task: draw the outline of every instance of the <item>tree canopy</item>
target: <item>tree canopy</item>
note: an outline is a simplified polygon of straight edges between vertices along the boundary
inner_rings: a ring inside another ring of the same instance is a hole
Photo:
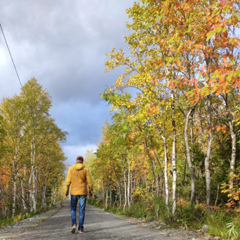
[[[0,173],[1,183],[0,187],[1,209],[0,215],[2,219],[11,216],[13,217],[20,212],[35,212],[46,208],[61,197],[61,190],[65,175],[65,166],[64,162],[65,158],[60,143],[65,141],[67,133],[61,130],[56,124],[54,119],[50,117],[51,98],[46,90],[33,78],[23,86],[19,95],[15,95],[11,98],[4,98],[1,103],[1,119],[0,140],[1,148],[5,151],[1,151],[0,162],[1,168]]]

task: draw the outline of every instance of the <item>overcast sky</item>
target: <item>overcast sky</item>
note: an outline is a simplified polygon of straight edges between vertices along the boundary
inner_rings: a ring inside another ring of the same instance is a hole
[[[95,149],[100,140],[101,129],[106,119],[110,120],[109,106],[100,97],[100,93],[106,88],[113,85],[114,81],[119,75],[120,71],[105,72],[104,62],[107,58],[105,54],[111,52],[112,47],[128,50],[123,37],[129,34],[125,24],[130,21],[125,11],[133,5],[134,0],[20,0],[0,0],[0,20],[21,80],[23,85],[34,76],[52,98],[51,116],[56,120],[56,124],[63,130],[68,132],[67,141],[62,145],[67,159],[66,163],[73,164],[77,155],[85,155],[86,149]],[[1,32],[0,33],[0,98],[11,97],[15,94],[19,94],[21,87],[15,72]]]

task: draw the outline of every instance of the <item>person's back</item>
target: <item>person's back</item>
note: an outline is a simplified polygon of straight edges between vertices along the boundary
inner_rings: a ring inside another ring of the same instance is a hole
[[[90,185],[92,185],[92,183],[89,184],[86,180],[91,178],[90,175],[89,171],[82,163],[78,163],[70,167],[69,172],[70,170],[70,175],[68,180],[67,178],[67,182],[66,186],[71,184],[71,192],[70,190],[71,195],[87,195],[87,183]]]
[[[71,212],[72,224],[72,228],[71,232],[74,233],[76,229],[77,224],[76,223],[76,208],[78,200],[79,199],[80,200],[79,205],[79,225],[78,229],[80,233],[83,232],[83,226],[85,215],[85,210],[87,191],[87,185],[89,188],[89,195],[91,199],[93,192],[92,181],[90,173],[83,163],[83,158],[82,156],[78,156],[76,160],[76,164],[70,167],[68,173],[66,181],[65,194],[66,198],[68,195],[70,184],[71,186]]]

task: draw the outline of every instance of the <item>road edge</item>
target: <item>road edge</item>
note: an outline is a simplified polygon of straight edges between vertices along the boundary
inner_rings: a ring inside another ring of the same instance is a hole
[[[62,208],[62,201],[58,201],[60,202],[55,203],[53,208],[50,210],[45,212],[26,219],[20,221],[13,224],[1,227],[0,228],[0,240],[14,239],[30,229],[38,225],[54,215]]]

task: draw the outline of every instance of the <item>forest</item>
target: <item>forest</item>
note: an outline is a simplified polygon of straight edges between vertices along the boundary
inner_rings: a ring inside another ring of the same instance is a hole
[[[118,68],[121,73],[113,86],[106,89],[101,96],[111,106],[112,122],[106,122],[102,129],[102,137],[95,156],[89,163],[95,182],[95,189],[98,203],[107,208],[115,207],[140,217],[165,215],[169,219],[180,222],[185,213],[187,223],[201,223],[204,216],[220,210],[232,215],[230,228],[240,231],[238,214],[240,210],[239,206],[240,186],[240,149],[239,145],[240,117],[240,68],[239,64],[240,44],[239,32],[240,14],[240,2],[233,0],[202,0],[198,1],[188,0],[143,0],[135,3],[132,7],[126,10],[130,20],[127,24],[129,35],[124,37],[129,49],[113,49],[107,55],[108,59],[105,63],[107,73]],[[215,215],[217,228],[221,229],[221,220]]]
[[[1,112],[0,127],[0,221],[0,225],[21,219],[46,210],[62,198],[63,183],[65,179],[65,157],[60,144],[65,140],[67,133],[63,131],[56,125],[55,121],[50,115],[49,111],[52,105],[49,93],[33,78],[26,83],[21,89],[21,93],[10,98],[4,98],[0,105]]]
[[[130,21],[126,24],[129,34],[125,38],[128,49],[114,49],[106,57],[105,68],[106,72],[117,70],[120,74],[113,86],[106,88],[100,97],[111,106],[112,119],[102,127],[102,136],[95,153],[88,151],[85,157],[86,165],[90,168],[94,183],[94,199],[92,203],[110,210],[136,217],[162,219],[168,224],[196,229],[205,223],[210,226],[210,233],[228,239],[239,239],[240,231],[240,70],[240,0],[139,0],[134,3],[132,7],[126,10]],[[60,129],[50,115],[51,99],[47,91],[33,78],[23,86],[19,95],[3,99],[0,106],[0,219],[13,218],[23,213],[32,214],[49,207],[61,198],[65,175],[64,155],[60,143],[65,141],[67,133]]]

